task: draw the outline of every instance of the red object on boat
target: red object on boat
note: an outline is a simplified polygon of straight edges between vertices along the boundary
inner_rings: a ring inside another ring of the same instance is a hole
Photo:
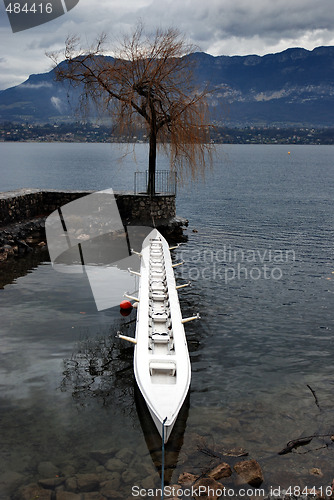
[[[127,300],[123,300],[120,304],[121,311],[122,310],[128,310],[132,309],[133,306],[132,306],[131,302]]]

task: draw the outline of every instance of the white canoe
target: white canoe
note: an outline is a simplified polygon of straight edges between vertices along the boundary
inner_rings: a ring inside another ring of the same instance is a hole
[[[170,253],[168,243],[155,228],[144,240],[141,255],[141,260],[139,294],[136,329],[136,342],[134,354],[134,371],[136,380],[154,422],[161,436],[164,422],[164,441],[167,442],[181,408],[188,393],[191,377],[191,369],[189,356]]]

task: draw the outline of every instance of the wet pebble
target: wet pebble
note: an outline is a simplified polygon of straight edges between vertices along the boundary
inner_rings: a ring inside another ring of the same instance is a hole
[[[98,462],[98,463],[103,465],[115,455],[116,450],[112,448],[108,449],[100,450],[97,450],[90,452],[90,457]]]
[[[260,466],[256,460],[252,459],[250,460],[246,460],[238,462],[234,465],[234,469],[238,475],[242,482],[248,483],[250,485],[256,487],[260,486],[264,479],[262,471]]]
[[[118,489],[120,485],[121,481],[121,477],[120,473],[116,472],[113,472],[113,473],[109,475],[107,480],[106,481],[101,483],[102,488],[107,487],[110,489]]]
[[[24,481],[25,477],[24,475],[17,472],[11,471],[9,471],[9,472],[1,474],[0,477],[0,490],[3,491],[16,487]]]
[[[310,474],[313,475],[321,477],[323,477],[323,474],[320,468],[319,468],[313,467],[315,468],[311,468],[309,471]]]
[[[70,476],[74,476],[76,471],[76,468],[71,464],[66,464],[65,466],[61,468],[62,475],[67,477]]]
[[[82,495],[66,491],[60,491],[62,492],[57,492],[56,496],[56,500],[82,500]]]
[[[77,479],[74,475],[74,477],[70,477],[66,479],[65,486],[66,490],[67,490],[70,492],[76,492],[78,487],[77,483]]]
[[[119,459],[115,458],[108,460],[105,465],[105,468],[110,471],[124,471],[125,467],[126,469],[126,464]]]
[[[77,487],[80,492],[91,492],[97,490],[99,487],[99,480],[97,475],[93,473],[89,473],[85,474],[77,474],[76,478],[77,480]]]
[[[169,500],[179,500],[179,499],[182,495],[182,490],[178,484],[173,484],[175,485],[170,485],[169,489],[171,494],[169,495],[170,496],[166,495],[166,498],[169,498]]]
[[[95,470],[98,475],[102,475],[102,476],[107,473],[105,467],[102,465],[98,465],[95,469]]]
[[[158,481],[158,475],[156,474],[151,474],[151,475],[146,477],[140,481],[140,484],[142,488],[147,489],[153,488],[158,484],[157,479]]]
[[[44,461],[39,463],[37,469],[38,473],[41,477],[48,478],[55,477],[59,475],[59,470],[53,463],[48,461]]]
[[[112,482],[111,481],[107,481],[107,482],[101,484],[101,489],[100,491],[101,495],[102,495],[107,498],[114,498],[114,496],[113,496],[118,489],[120,487],[114,487]]]
[[[183,486],[188,487],[195,483],[195,482],[198,478],[198,476],[187,472],[183,472],[179,477],[178,479],[178,483]]]
[[[202,489],[203,494],[204,495],[200,494],[201,499],[203,500],[208,499],[213,500],[217,500],[221,495],[222,490],[224,486],[220,483],[211,478],[206,478],[204,477],[200,479],[195,483],[194,488],[196,489],[201,487]],[[205,494],[208,493],[208,495]]]
[[[229,464],[225,462],[222,462],[222,463],[218,465],[207,474],[208,476],[209,477],[213,479],[218,480],[224,477],[230,477],[232,474],[232,470]]]
[[[128,448],[125,448],[116,453],[117,460],[118,459],[123,461],[121,462],[129,463],[133,457],[134,455],[133,450],[132,450]]]
[[[53,478],[39,479],[38,484],[47,489],[54,489],[59,486],[65,482],[65,477],[57,477]]]
[[[138,480],[138,475],[137,471],[128,470],[124,470],[121,477],[122,477],[122,481],[126,484],[135,484]]]
[[[20,488],[14,496],[14,500],[30,500],[34,499],[43,500],[52,500],[52,491],[44,489],[43,487],[37,484],[30,484]]]
[[[89,493],[85,493],[82,498],[82,500],[104,500],[105,497],[101,496],[101,493],[99,492],[91,492]],[[113,500],[118,497],[119,498],[119,495],[117,495],[117,497],[109,497],[113,499]]]

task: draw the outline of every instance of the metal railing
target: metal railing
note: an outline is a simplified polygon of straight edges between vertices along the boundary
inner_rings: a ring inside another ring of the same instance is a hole
[[[157,170],[155,174],[155,191],[157,195],[161,194],[165,194],[176,195],[177,183],[177,175],[176,171],[164,170]],[[148,170],[142,172],[136,171],[134,177],[134,194],[146,193],[148,184]]]

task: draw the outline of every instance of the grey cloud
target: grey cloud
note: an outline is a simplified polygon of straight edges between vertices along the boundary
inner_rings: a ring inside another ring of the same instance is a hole
[[[32,89],[47,88],[51,88],[52,86],[52,84],[48,82],[42,82],[37,84],[25,83],[20,86],[21,89]]]
[[[311,0],[293,0],[295,1],[279,0],[271,2],[259,0],[256,2],[227,2],[229,8],[224,7],[225,2],[218,7],[215,16],[211,16],[208,20],[211,26],[215,27],[220,36],[225,38],[231,36],[251,37],[256,36],[269,36],[279,38],[283,38],[287,33],[291,34],[292,31],[295,34],[309,30],[320,29],[333,29],[334,13],[332,0],[323,0],[319,9],[319,3],[316,3]]]
[[[0,45],[6,48],[6,57],[11,63],[7,75],[0,75],[0,88],[4,88],[4,81],[8,82],[8,75],[17,72],[17,78],[12,84],[17,84],[23,68],[28,68],[31,74],[50,70],[50,64],[44,52],[63,48],[66,37],[70,34],[81,34],[83,43],[88,45],[103,31],[109,35],[111,42],[119,36],[122,31],[132,29],[140,17],[150,30],[160,26],[177,26],[188,39],[202,50],[216,54],[244,54],[257,53],[261,55],[268,52],[279,51],[292,46],[300,46],[310,49],[320,45],[334,44],[334,15],[333,0],[322,0],[318,2],[311,0],[215,0],[137,0],[100,0],[96,2],[81,0],[77,6],[67,14],[35,29],[28,30],[20,34],[12,34],[3,6],[0,0]]]
[[[307,33],[323,31],[323,37],[334,38],[334,17],[333,0],[322,0],[321,4],[312,0],[277,0],[273,2],[266,0],[222,0],[194,0],[181,2],[177,1],[164,1],[155,1],[132,12],[124,13],[120,20],[134,25],[139,15],[150,26],[165,26],[176,25],[189,37],[194,44],[199,45],[202,50],[207,50],[214,45],[232,38],[252,41],[258,39],[263,39],[263,47],[269,44],[271,46],[280,44],[285,39],[295,40],[295,44]],[[255,52],[250,45],[249,52]]]

